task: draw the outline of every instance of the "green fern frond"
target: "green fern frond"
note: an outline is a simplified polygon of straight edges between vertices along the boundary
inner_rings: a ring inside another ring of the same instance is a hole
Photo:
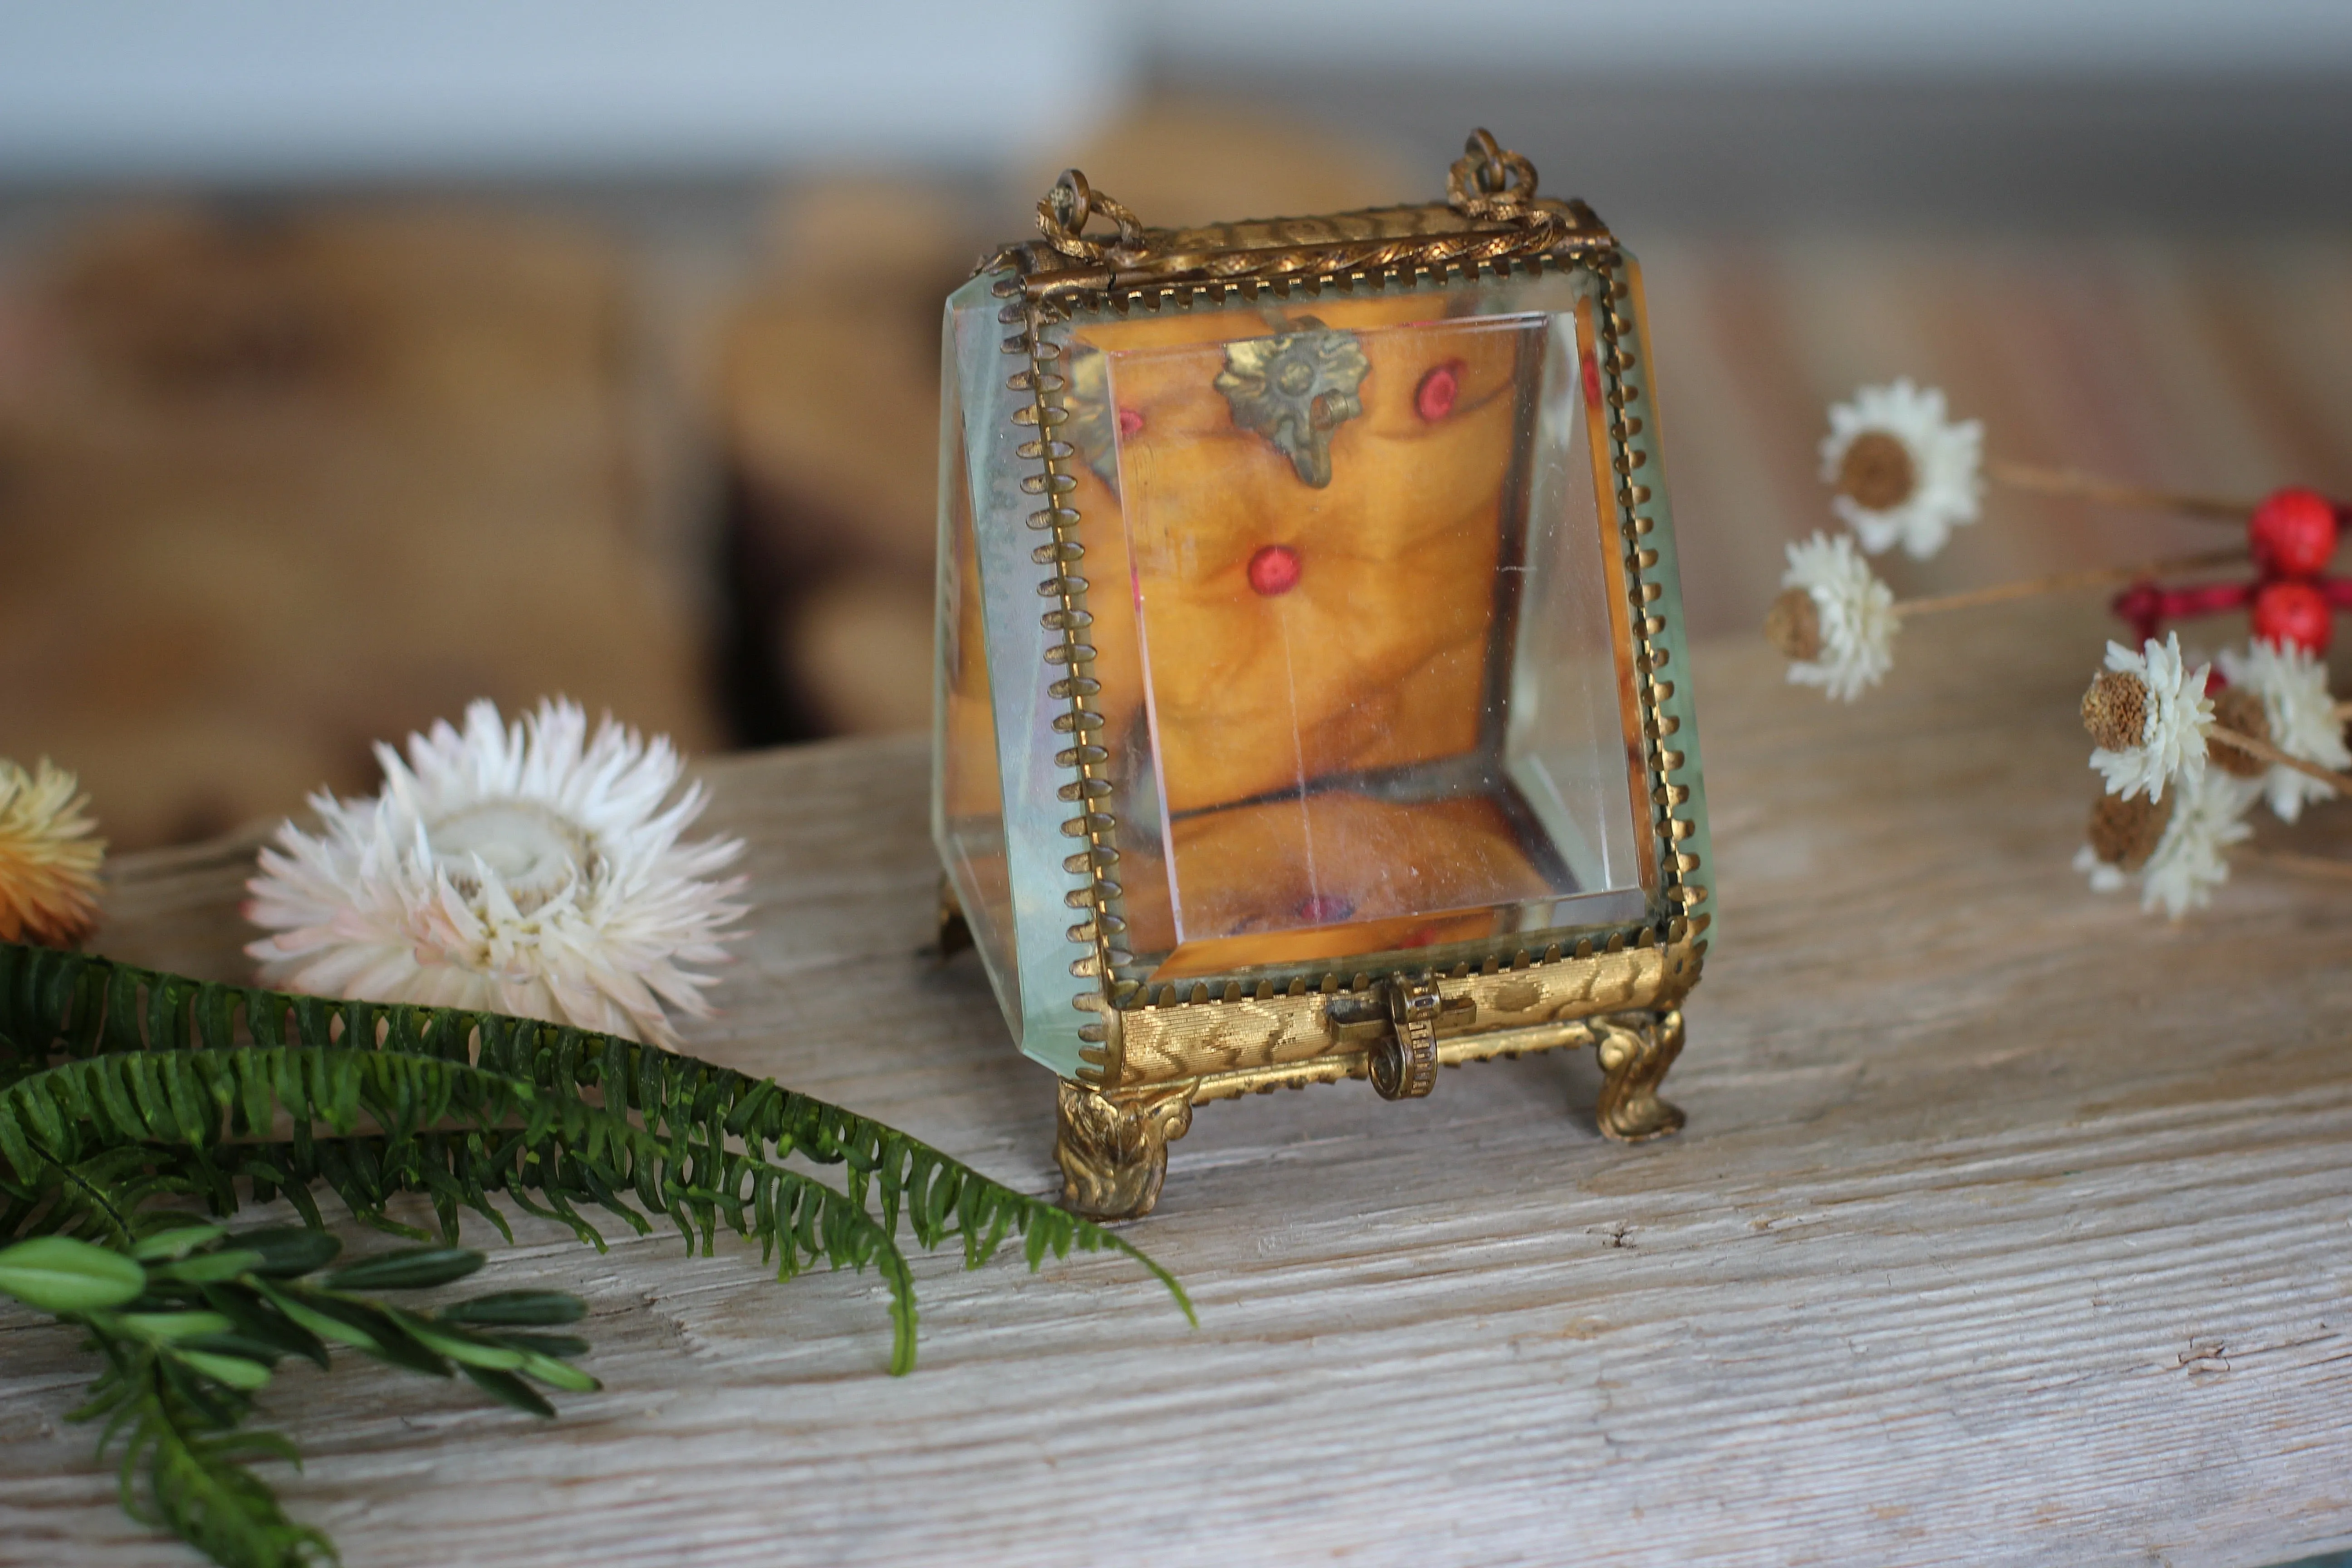
[[[662,1217],[707,1254],[721,1226],[757,1242],[782,1278],[814,1265],[877,1269],[888,1292],[894,1373],[913,1367],[917,1310],[900,1229],[929,1250],[957,1238],[971,1268],[1019,1235],[1030,1269],[1074,1249],[1123,1252],[1151,1272],[1192,1320],[1192,1309],[1173,1276],[1119,1237],[997,1183],[897,1130],[767,1081],[601,1034],[478,1012],[325,1000],[158,973],[78,954],[0,943],[0,1242],[16,1260],[14,1284],[89,1329],[108,1366],[79,1417],[105,1419],[101,1450],[121,1445],[124,1507],[232,1568],[305,1568],[334,1558],[327,1538],[289,1520],[247,1460],[295,1456],[282,1437],[241,1426],[276,1360],[289,1353],[325,1363],[330,1339],[417,1372],[466,1374],[493,1397],[541,1416],[553,1412],[524,1377],[568,1389],[596,1385],[563,1361],[585,1343],[524,1330],[576,1317],[580,1303],[541,1292],[509,1292],[422,1314],[339,1293],[350,1282],[404,1288],[444,1282],[479,1265],[479,1255],[454,1250],[462,1215],[472,1211],[512,1238],[497,1198],[606,1245],[590,1215],[599,1210],[644,1235]],[[323,1185],[365,1223],[426,1239],[389,1212],[394,1196],[423,1194],[447,1246],[368,1259],[314,1286],[296,1281],[333,1254],[312,1191]],[[196,1199],[223,1215],[238,1207],[240,1183],[257,1203],[284,1195],[313,1229],[228,1236],[160,1201]],[[78,1250],[95,1271],[79,1287],[123,1308],[78,1309],[56,1268]],[[784,1164],[793,1156],[846,1169],[844,1190]]]
[[[896,1235],[901,1225],[927,1250],[959,1238],[967,1267],[977,1267],[1017,1234],[1031,1269],[1073,1250],[1121,1252],[1151,1272],[1192,1321],[1193,1310],[1173,1276],[1118,1235],[990,1179],[916,1139],[839,1107],[720,1067],[573,1027],[462,1010],[320,999],[160,974],[84,955],[0,943],[0,1157],[27,1180],[30,1163],[137,1142],[184,1151],[182,1180],[207,1190],[216,1207],[233,1205],[232,1170],[296,1199],[322,1180],[365,1216],[379,1218],[393,1191],[425,1192],[448,1231],[460,1206],[488,1215],[493,1193],[600,1241],[581,1205],[600,1207],[641,1228],[646,1213],[661,1214],[707,1251],[719,1225],[758,1239],[785,1277],[822,1257],[836,1268],[875,1264],[891,1289],[895,1372],[912,1366],[915,1304]],[[848,1169],[846,1194],[782,1166],[793,1154]],[[291,1117],[291,1139],[274,1143],[272,1117],[281,1106]]]
[[[0,1239],[55,1234],[89,1239],[127,1250],[164,1217],[152,1207],[161,1199],[202,1195],[199,1184],[190,1179],[177,1160],[157,1163],[143,1148],[126,1146],[109,1149],[84,1161],[47,1162],[29,1184],[0,1178]]]
[[[456,1127],[433,1136],[439,1153],[465,1156],[444,1168],[457,1190],[551,1199],[555,1216],[577,1221],[574,1194],[626,1215],[628,1196],[670,1218],[688,1242],[707,1250],[718,1220],[771,1247],[786,1277],[821,1258],[837,1268],[875,1267],[890,1291],[895,1369],[912,1364],[916,1313],[910,1273],[889,1232],[859,1204],[814,1178],[708,1141],[683,1123],[661,1138],[612,1108],[544,1093],[528,1081],[457,1060],[380,1049],[274,1046],[197,1047],[67,1059],[0,1089],[0,1157],[19,1172],[71,1164],[122,1147],[160,1146],[196,1161],[224,1188],[243,1141],[268,1141],[281,1112],[295,1126],[322,1125],[336,1136],[323,1159],[320,1139],[268,1145],[279,1161],[263,1177],[280,1188],[323,1178],[362,1213],[381,1213],[383,1195],[425,1179],[423,1127]],[[379,1143],[350,1137],[363,1122],[389,1130]]]
[[[655,1135],[721,1143],[733,1138],[780,1161],[793,1153],[824,1163],[844,1163],[851,1174],[851,1192],[862,1200],[871,1189],[887,1228],[903,1223],[926,1251],[960,1238],[968,1268],[982,1266],[1010,1234],[1024,1237],[1026,1259],[1032,1270],[1076,1250],[1121,1252],[1152,1273],[1192,1321],[1192,1306],[1171,1274],[1116,1234],[994,1181],[896,1129],[771,1081],[627,1040],[520,1020],[499,1020],[505,1027],[482,1035],[483,1064],[498,1061],[556,1093],[596,1089],[606,1105],[633,1110]]]

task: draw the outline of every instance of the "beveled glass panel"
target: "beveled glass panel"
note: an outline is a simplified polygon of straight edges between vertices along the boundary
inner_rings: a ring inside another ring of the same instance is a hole
[[[1020,992],[996,728],[988,669],[986,633],[961,400],[950,332],[943,369],[935,664],[933,837],[1000,1005],[1018,1029]]]
[[[1083,322],[1073,332],[1071,432],[1087,465],[1079,493],[1107,731],[1118,756],[1125,976],[1154,981],[1486,942],[1504,934],[1640,920],[1657,879],[1634,775],[1636,734],[1613,523],[1600,510],[1571,298],[1556,284],[1540,309],[1517,309],[1494,287],[1433,289]]]
[[[1066,898],[1076,881],[1062,864],[1072,845],[1060,827],[1068,814],[1056,794],[1069,774],[1055,757],[1067,742],[1052,725],[1068,705],[1048,692],[1056,671],[1045,662],[1039,581],[1052,571],[1033,558],[1043,535],[1028,524],[1040,501],[1021,489],[1037,465],[1018,451],[1037,431],[1013,417],[1032,395],[1010,384],[1028,361],[1004,352],[992,277],[983,273],[958,290],[949,301],[948,331],[980,587],[980,618],[1003,812],[1003,861],[1009,894],[1008,964],[998,990],[1022,1051],[1066,1077],[1079,1068],[1080,1028],[1096,1016],[1073,1005],[1077,995],[1095,994],[1068,972],[1084,950],[1066,935],[1073,917]]]
[[[1610,518],[1611,471],[1590,457],[1606,442],[1600,398],[1588,394],[1577,328],[1590,344],[1590,319],[1562,313],[1549,318],[1529,482],[1528,516],[1563,521],[1528,529],[1525,585],[1516,634],[1504,737],[1504,771],[1580,889],[1656,888],[1656,840],[1649,831],[1612,832],[1612,826],[1634,826],[1625,804],[1645,796],[1643,750],[1630,716],[1639,712],[1633,668],[1620,653],[1633,634],[1613,533],[1601,520]],[[1565,900],[1547,924],[1574,925],[1580,907]],[[1588,536],[1601,540],[1601,558],[1589,553]],[[1602,694],[1614,687],[1613,708]]]

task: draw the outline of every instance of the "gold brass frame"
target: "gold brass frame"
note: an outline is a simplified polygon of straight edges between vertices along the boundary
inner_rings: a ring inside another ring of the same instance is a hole
[[[1149,1213],[1164,1181],[1168,1143],[1184,1133],[1198,1102],[1363,1077],[1389,1099],[1428,1094],[1438,1067],[1546,1049],[1592,1046],[1604,1073],[1597,1121],[1607,1137],[1633,1142],[1678,1131],[1684,1116],[1656,1092],[1682,1046],[1681,1001],[1700,977],[1708,924],[1685,752],[1670,742],[1681,721],[1661,707],[1675,694],[1650,534],[1655,527],[1637,368],[1638,274],[1585,204],[1537,197],[1533,167],[1480,131],[1450,173],[1446,204],[1181,230],[1152,229],[1070,170],[1038,205],[1042,241],[1006,248],[989,259],[1008,353],[1024,362],[1009,384],[1026,397],[1013,416],[1028,433],[1017,456],[1038,466],[1022,486],[1044,503],[1027,521],[1037,531],[1052,698],[1067,705],[1052,722],[1072,743],[1059,754],[1070,856],[1074,1006],[1095,1016],[1080,1029],[1082,1068],[1059,1086],[1057,1152],[1068,1206],[1097,1219]],[[1443,972],[1292,975],[1282,991],[1269,979],[1155,987],[1125,978],[1109,761],[1097,710],[1074,490],[1077,447],[1061,435],[1071,416],[1056,329],[1076,311],[1129,310],[1339,292],[1569,268],[1590,273],[1601,287],[1593,321],[1615,489],[1643,757],[1661,884],[1650,916],[1573,942],[1460,962]],[[963,922],[950,896],[941,907],[942,950],[952,951]],[[1096,216],[1115,226],[1110,237],[1086,237]]]

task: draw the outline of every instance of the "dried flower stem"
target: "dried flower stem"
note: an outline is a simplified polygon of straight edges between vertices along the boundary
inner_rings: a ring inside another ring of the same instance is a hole
[[[1993,458],[1986,464],[1985,474],[1997,483],[2037,494],[2085,500],[2095,504],[2126,509],[2178,512],[2211,521],[2243,522],[2254,509],[2253,502],[2126,485],[2066,468],[2049,468]]]
[[[2130,565],[2086,569],[1946,595],[1896,602],[1895,610],[1905,616],[1958,610],[2052,594],[2132,582],[2171,574],[2205,570],[2244,562],[2247,553],[2242,549],[2147,562]]]
[[[2223,725],[2214,724],[2206,731],[2209,747],[2218,744],[2236,749],[2271,764],[2286,767],[2329,784],[2340,791],[2352,793],[2352,775],[2336,772],[2291,754],[2261,739],[2241,733]]]
[[[2339,880],[2352,880],[2352,861],[2326,857],[2275,850],[2248,847],[2237,850],[2238,855],[2253,861],[2288,870]]]

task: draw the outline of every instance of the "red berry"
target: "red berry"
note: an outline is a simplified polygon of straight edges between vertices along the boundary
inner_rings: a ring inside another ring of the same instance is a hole
[[[2326,498],[2307,488],[2285,488],[2273,492],[2254,508],[2248,523],[2249,546],[2259,569],[2268,577],[2306,578],[2319,574],[2333,557],[2338,542],[2338,524],[2335,509]]]
[[[2329,605],[2320,590],[2305,582],[2275,581],[2264,584],[2256,593],[2251,611],[2253,638],[2284,647],[2300,647],[2316,655],[2325,652],[2330,640],[2332,623]]]
[[[1120,438],[1130,438],[1140,433],[1144,427],[1144,417],[1140,411],[1131,407],[1122,406],[1117,410],[1117,423]]]
[[[1423,375],[1416,387],[1414,401],[1415,411],[1424,422],[1434,423],[1443,419],[1452,411],[1458,395],[1462,364],[1457,360],[1434,367]]]
[[[1278,544],[1263,547],[1251,557],[1246,569],[1249,584],[1255,593],[1264,596],[1274,596],[1287,593],[1297,584],[1302,570],[1299,556],[1293,548]]]

